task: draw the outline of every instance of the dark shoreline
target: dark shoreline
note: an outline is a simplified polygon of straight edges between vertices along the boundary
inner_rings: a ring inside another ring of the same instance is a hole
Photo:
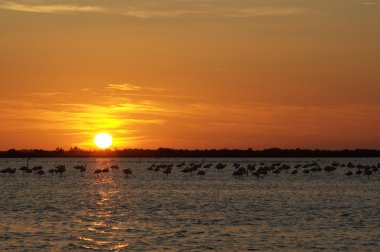
[[[174,149],[164,148],[160,148],[155,150],[143,149],[106,150],[98,151],[88,151],[77,148],[73,148],[66,151],[62,149],[58,149],[53,151],[43,150],[17,150],[13,149],[6,151],[0,151],[0,158],[357,158],[380,157],[380,150],[361,149],[349,150],[326,150],[294,149],[280,149],[276,148],[261,150],[245,149],[247,150],[235,149],[219,149],[197,150]]]

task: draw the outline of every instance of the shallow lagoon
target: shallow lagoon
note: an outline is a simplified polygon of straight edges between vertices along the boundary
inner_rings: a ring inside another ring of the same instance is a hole
[[[294,176],[284,172],[276,176],[272,174],[261,181],[253,176],[237,178],[231,175],[234,170],[233,163],[237,162],[243,164],[280,161],[291,165],[307,163],[318,159],[122,159],[34,159],[30,161],[30,166],[43,165],[45,171],[61,164],[66,165],[66,171],[62,176],[47,174],[40,176],[33,174],[23,174],[19,171],[13,175],[0,175],[0,251],[13,251],[112,250],[150,251],[169,250],[199,251],[203,250],[218,251],[274,250],[289,251],[318,250],[378,251],[380,247],[380,174],[368,178],[364,176],[345,177],[348,168],[338,168],[332,175],[324,172],[313,175],[300,173]],[[207,169],[204,177],[182,173],[180,168],[175,168],[168,178],[161,172],[148,171],[147,167],[153,164],[170,163],[177,164],[183,161],[197,163],[202,162],[216,164],[220,162],[228,164],[224,170]],[[343,163],[378,164],[380,159],[319,159],[322,167],[336,161]],[[19,168],[25,164],[25,159],[1,159],[0,169],[8,167]],[[104,168],[113,164],[120,165],[120,170],[102,174],[98,177],[92,174],[95,169]],[[87,163],[87,172],[81,174],[71,167]],[[133,176],[126,178],[122,172],[122,168],[132,168]]]

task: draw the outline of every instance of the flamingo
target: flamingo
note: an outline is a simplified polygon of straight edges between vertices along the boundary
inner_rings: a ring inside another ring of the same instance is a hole
[[[234,163],[233,165],[235,169],[238,169],[240,167],[240,163]]]
[[[168,178],[169,173],[170,175],[172,171],[172,167],[168,167],[163,171],[164,175],[165,173]]]
[[[132,175],[132,170],[128,168],[127,168],[123,170],[123,172],[127,178],[129,175]]]
[[[26,166],[22,166],[19,170],[23,171],[24,174],[29,168]]]
[[[65,165],[59,165],[55,167],[56,169],[56,173],[59,173],[60,175],[61,177],[64,172],[65,172],[66,168],[65,170]]]
[[[119,166],[117,165],[113,165],[112,164],[111,169],[116,170],[120,169],[119,168]]]
[[[35,166],[31,169],[34,171],[42,170],[44,168],[41,166]]]
[[[257,177],[257,179],[262,178],[260,179],[264,179],[264,177],[266,174],[259,170],[256,171],[251,174]]]
[[[197,172],[197,175],[201,176],[201,177],[205,175],[206,174],[205,171],[201,170]]]
[[[72,167],[77,170],[82,170],[82,169],[86,170],[86,168],[87,164],[83,165],[79,165]]]
[[[0,171],[0,172],[4,174],[7,173],[14,174],[16,172],[16,168],[13,169],[9,167],[7,168],[5,168]]]
[[[345,175],[349,177],[353,175],[353,172],[352,171],[348,171]]]
[[[232,175],[235,176],[240,176],[238,177],[245,175],[249,176],[248,175],[248,170],[243,167],[238,168],[240,169],[234,171]]]
[[[335,171],[336,169],[336,167],[334,166],[326,166],[324,169],[325,171],[329,173]]]
[[[38,170],[37,172],[38,176],[39,174],[40,176],[45,174],[46,173],[42,170]]]
[[[322,168],[318,167],[314,167],[309,170],[314,173],[315,172],[321,172],[322,170]]]
[[[365,170],[363,175],[368,176],[368,179],[371,174],[372,176],[372,171],[369,169],[367,169]]]
[[[355,165],[351,162],[350,161],[347,165],[348,168],[355,168]]]
[[[96,173],[97,177],[98,177],[101,172],[102,174],[102,170],[100,169],[96,169],[94,172],[95,175]]]
[[[252,172],[256,170],[256,164],[248,164],[247,169]]]
[[[187,163],[183,162],[179,164],[178,163],[177,168],[180,168],[186,164]]]
[[[206,164],[202,167],[206,169],[207,169],[211,167],[212,165],[210,162],[209,164]]]
[[[284,164],[278,168],[281,172],[281,170],[286,170],[286,174],[291,168],[292,167],[286,164]]]
[[[220,170],[225,168],[227,166],[225,164],[219,163],[215,166],[215,169]]]
[[[80,170],[81,173],[84,173],[86,171],[86,167],[82,167]]]
[[[281,173],[280,168],[279,168],[275,170],[271,173],[275,173],[276,175],[276,176]]]

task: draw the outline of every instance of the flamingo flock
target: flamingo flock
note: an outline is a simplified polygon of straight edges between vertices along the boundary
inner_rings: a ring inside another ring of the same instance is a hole
[[[260,162],[244,164],[240,163],[233,163],[232,166],[233,167],[232,176],[238,177],[247,176],[255,176],[256,178],[263,179],[271,174],[277,176],[281,174],[289,174],[295,177],[297,174],[314,175],[321,173],[332,174],[339,168],[347,168],[351,170],[344,174],[349,177],[355,175],[362,175],[369,177],[377,173],[380,168],[380,162],[376,165],[364,165],[360,164],[354,165],[351,161],[347,164],[344,163],[334,162],[328,165],[323,166],[319,163],[314,161],[303,164],[297,164],[292,166],[289,164],[281,162]],[[208,169],[214,167],[217,171],[225,169],[230,164],[226,163],[218,163],[214,165],[211,163],[192,163],[186,164],[184,161],[175,166],[179,171],[185,174],[190,174],[195,173],[200,176],[205,176]],[[172,164],[153,164],[146,169],[152,172],[161,172],[167,176],[172,173],[174,165]],[[354,173],[353,169],[357,169]]]
[[[149,172],[156,173],[162,173],[164,177],[168,177],[173,173],[194,174],[197,176],[204,177],[214,169],[217,175],[221,171],[228,168],[232,170],[231,175],[234,177],[246,177],[253,176],[260,180],[270,176],[278,177],[282,174],[289,174],[293,176],[301,175],[308,176],[324,173],[328,175],[333,175],[337,169],[349,169],[344,173],[346,177],[359,176],[363,176],[369,178],[379,173],[380,163],[370,165],[356,164],[353,162],[339,162],[335,161],[326,165],[316,161],[292,163],[288,162],[275,162],[271,161],[261,162],[251,162],[247,161],[243,162],[217,162],[219,163],[201,161],[195,162],[168,162],[161,161],[152,164],[146,168]],[[29,160],[27,160],[27,165],[17,169],[24,174],[35,174],[39,176],[45,175],[44,167],[40,165],[29,168]],[[98,178],[103,174],[107,174],[111,172],[116,172],[120,170],[119,165],[114,164],[100,169],[95,169],[92,174]],[[62,164],[48,170],[48,174],[57,174],[62,177],[66,170],[66,166]],[[17,172],[16,168],[7,167],[0,170],[0,174],[4,175],[7,174],[13,175]],[[88,172],[87,164],[82,164],[71,167],[82,174]],[[122,169],[122,174],[127,178],[133,176],[134,172],[129,167]],[[107,162],[102,163],[107,165]]]
[[[376,174],[380,168],[380,162],[376,165],[364,165],[360,164],[354,165],[351,161],[347,164],[344,163],[334,162],[328,165],[323,166],[319,163],[314,161],[303,164],[298,164],[291,166],[290,164],[282,162],[260,162],[244,164],[238,162],[232,164],[233,170],[231,175],[236,177],[249,176],[255,176],[256,178],[263,179],[271,174],[277,176],[281,174],[290,174],[295,177],[298,174],[313,175],[324,172],[327,174],[331,174],[339,168],[347,168],[352,170],[345,173],[346,176],[359,175],[369,176]],[[230,165],[227,163],[218,163],[213,165],[212,163],[192,163],[186,164],[184,161],[175,166],[179,171],[185,174],[191,174],[196,173],[196,175],[202,176],[206,175],[208,169],[213,167],[218,171],[223,170]],[[172,164],[153,164],[146,169],[152,172],[161,172],[167,176],[172,173],[174,165]],[[357,172],[351,171],[355,168]]]

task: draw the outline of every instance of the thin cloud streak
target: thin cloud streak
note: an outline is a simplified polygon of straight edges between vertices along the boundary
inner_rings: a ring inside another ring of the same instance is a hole
[[[123,84],[108,84],[107,89],[112,89],[124,91],[132,91],[141,90],[142,88],[142,87],[130,84],[125,83]]]
[[[89,13],[94,12],[98,13],[107,11],[102,7],[98,6],[89,6],[71,5],[67,4],[47,5],[43,5],[23,4],[19,3],[10,1],[0,1],[0,9],[11,10],[16,11],[36,13],[65,13],[82,12]]]
[[[148,6],[130,3],[126,6],[103,6],[99,5],[89,6],[70,4],[25,4],[12,1],[4,1],[0,0],[0,9],[36,13],[48,13],[52,14],[56,13],[101,13],[121,15],[136,18],[158,18],[195,17],[228,18],[248,18],[264,16],[284,16],[302,14],[308,12],[309,9],[293,7],[261,7],[239,6],[235,7],[222,5],[220,3],[210,2],[207,4],[196,4],[191,1],[181,7],[169,7],[170,3],[159,4]]]
[[[65,93],[61,92],[36,92],[31,94],[32,96],[36,96],[47,97],[54,96],[65,95]]]
[[[181,17],[202,17],[225,18],[247,18],[265,16],[285,16],[305,13],[309,10],[302,8],[270,8],[266,7],[250,8],[233,9],[227,8],[214,8],[214,7],[207,10],[198,9],[200,10],[163,10],[159,11],[141,10],[131,10],[124,12],[124,15],[132,17],[141,18],[145,18],[164,17],[168,18]]]

